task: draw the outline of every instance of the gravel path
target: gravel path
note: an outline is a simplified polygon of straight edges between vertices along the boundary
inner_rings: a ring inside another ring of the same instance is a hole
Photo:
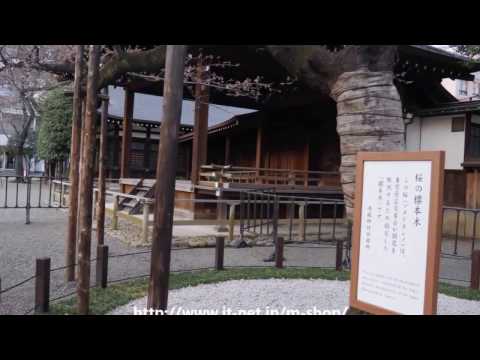
[[[167,313],[174,315],[306,315],[343,315],[347,309],[350,283],[346,281],[275,279],[269,280],[237,280],[172,290],[169,295],[169,307]],[[459,299],[440,294],[438,301],[438,315],[480,315],[480,302]],[[133,315],[146,308],[146,297],[134,301],[111,312],[110,315]]]
[[[0,209],[0,268],[1,288],[5,289],[23,280],[33,276],[35,271],[35,259],[41,257],[51,257],[51,269],[64,266],[64,244],[67,226],[67,209],[31,209],[31,225],[25,225],[25,209]],[[335,267],[335,251],[334,247],[304,248],[301,246],[285,248],[286,266],[312,266]],[[109,258],[109,281],[144,275],[149,273],[150,253],[129,256],[115,257]],[[0,306],[0,314],[22,314],[33,307],[34,281],[30,280],[23,285],[1,295]],[[214,248],[199,248],[172,251],[172,270],[176,271],[214,266]],[[272,264],[265,264],[262,260],[272,252],[272,247],[255,247],[254,248],[234,249],[228,247],[225,251],[225,266],[272,266]],[[441,259],[441,277],[469,279],[470,261]],[[58,270],[51,273],[51,299],[70,293],[76,289],[74,283],[64,283],[64,270]],[[109,252],[111,256],[134,252],[148,252],[149,248],[131,248],[112,235],[106,234],[105,242],[109,247]],[[32,203],[44,202],[48,201],[48,186],[43,185],[41,200],[38,196],[38,184],[32,183]],[[19,184],[19,206],[25,199],[25,185]],[[4,203],[4,183],[0,188],[0,208]],[[15,198],[9,195],[8,204],[15,205]],[[96,252],[93,247],[96,239],[92,238],[92,259]],[[11,183],[8,187],[9,191],[15,189],[16,185]],[[94,266],[92,266],[92,284],[95,275]],[[465,285],[465,282],[453,282],[459,285]]]

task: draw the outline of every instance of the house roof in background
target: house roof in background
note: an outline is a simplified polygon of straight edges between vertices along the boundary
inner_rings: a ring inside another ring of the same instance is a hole
[[[163,97],[139,93],[135,93],[134,108],[133,119],[140,121],[155,122],[159,123],[161,121],[163,108]],[[256,110],[210,104],[209,110],[208,127],[213,126],[221,123],[237,115],[248,113],[255,112]],[[124,103],[125,93],[123,88],[110,86],[109,89],[109,115],[116,117],[123,117],[124,109]],[[183,125],[194,125],[194,114],[195,104],[193,101],[183,100],[181,123]]]
[[[432,107],[419,110],[414,112],[415,116],[427,117],[431,116],[448,115],[452,115],[464,113],[469,112],[480,112],[480,100],[476,101],[460,101],[448,103],[441,104],[437,106]]]

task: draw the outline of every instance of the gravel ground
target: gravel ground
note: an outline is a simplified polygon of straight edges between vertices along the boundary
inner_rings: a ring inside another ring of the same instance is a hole
[[[25,209],[4,209],[0,209],[0,274],[2,290],[33,276],[35,272],[35,259],[41,257],[51,257],[51,269],[64,266],[64,243],[66,235],[68,211],[64,209],[31,209],[31,225],[25,225]],[[129,256],[113,257],[109,258],[109,281],[144,275],[149,273],[150,253]],[[287,266],[334,266],[335,248],[304,249],[300,248],[288,248],[285,252]],[[33,307],[34,279],[26,283],[1,295],[0,314],[23,314]],[[178,271],[199,268],[212,267],[214,263],[214,248],[198,248],[172,251],[172,271]],[[225,266],[272,266],[265,263],[261,261],[271,253],[272,247],[235,249],[229,248],[225,249]],[[64,282],[64,269],[51,272],[51,299],[74,292],[76,284]],[[105,242],[109,247],[110,256],[134,252],[145,252],[150,248],[131,248],[113,236],[106,234]],[[43,185],[41,201],[48,201],[48,188]],[[95,236],[92,240],[92,259],[95,253]],[[4,187],[0,187],[0,204],[2,204]],[[94,265],[92,263],[92,285],[95,277]],[[20,186],[19,199],[23,199],[22,186]],[[34,188],[39,184],[32,184],[32,193],[36,193]],[[9,184],[9,190],[14,189],[15,185]],[[38,202],[38,196],[32,198],[32,204],[35,198]]]
[[[64,266],[64,244],[67,226],[67,209],[31,209],[31,225],[25,225],[25,209],[4,209],[0,208],[0,275],[2,290],[33,276],[35,272],[35,259],[41,257],[51,257],[51,269]],[[333,267],[335,263],[335,248],[325,246],[313,248],[297,245],[285,248],[286,266],[312,266]],[[109,258],[109,281],[113,281],[148,274],[149,270],[150,254],[146,253],[129,256],[113,257]],[[23,285],[1,295],[0,306],[0,314],[22,314],[33,307],[34,281],[30,280]],[[198,248],[172,251],[172,270],[177,271],[214,266],[214,248]],[[272,252],[272,247],[255,247],[240,249],[226,248],[225,253],[225,266],[272,266],[272,264],[265,264],[262,260]],[[441,259],[441,277],[465,279],[464,282],[451,282],[460,285],[466,285],[470,271],[470,262],[456,259]],[[51,299],[70,293],[76,289],[74,283],[64,283],[64,269],[51,272]],[[110,257],[127,253],[148,251],[149,248],[133,248],[125,244],[112,234],[106,233],[105,243],[109,246]],[[32,183],[32,204],[40,202],[47,203],[49,188],[43,185],[41,199],[38,195],[39,183]],[[25,185],[19,184],[19,207],[25,200]],[[4,183],[0,187],[0,207],[4,205]],[[15,206],[15,198],[9,194],[7,203],[11,206]],[[464,249],[466,253],[471,243],[460,244],[460,250]],[[92,238],[92,259],[96,252],[94,248],[95,238]],[[8,186],[9,193],[17,187],[11,182]],[[92,284],[95,275],[94,264],[92,264]]]
[[[189,315],[193,314],[210,315],[296,315],[343,315],[348,307],[349,289],[350,283],[346,281],[312,280],[282,279],[272,279],[270,280],[236,280],[212,284],[189,287],[171,291],[169,295],[169,305],[167,313],[174,315]],[[438,301],[438,315],[480,315],[480,302],[459,299],[440,294]],[[112,311],[109,315],[133,315],[135,310],[146,309],[146,297],[131,302]]]

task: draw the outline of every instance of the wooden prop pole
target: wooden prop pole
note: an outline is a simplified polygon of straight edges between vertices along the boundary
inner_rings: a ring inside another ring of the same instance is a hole
[[[150,279],[148,297],[148,308],[167,310],[172,233],[174,205],[175,179],[176,174],[178,137],[183,98],[184,64],[186,45],[167,45],[165,74],[163,118],[160,133],[160,139],[156,175],[156,183],[155,200]]]
[[[65,277],[66,281],[75,281],[75,276],[76,244],[77,238],[77,222],[78,200],[79,168],[82,119],[81,79],[81,75],[84,67],[83,55],[84,49],[84,45],[76,45],[75,71],[73,105],[71,146],[70,163],[70,182],[71,186],[69,194],[69,205],[68,226],[65,250]]]
[[[88,68],[86,98],[86,108],[83,140],[81,168],[79,207],[80,229],[80,233],[78,251],[78,280],[77,287],[78,309],[79,314],[86,315],[89,310],[90,265],[92,226],[92,212],[93,190],[94,166],[94,149],[96,133],[95,128],[97,101],[97,87],[99,75],[100,45],[90,45]]]
[[[103,88],[102,94],[106,97],[102,100],[101,123],[99,155],[99,168],[98,189],[98,193],[96,225],[97,245],[103,245],[104,243],[105,211],[106,189],[106,181],[105,183],[106,171],[105,167],[106,165],[107,143],[107,125],[109,101],[108,98],[108,88]]]

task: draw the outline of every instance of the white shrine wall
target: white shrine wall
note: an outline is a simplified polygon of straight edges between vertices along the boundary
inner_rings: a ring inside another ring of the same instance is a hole
[[[406,151],[436,151],[441,150],[445,151],[445,169],[450,170],[463,170],[461,165],[464,161],[465,131],[457,132],[452,132],[452,118],[457,116],[450,116],[441,116],[418,118],[414,118],[412,123],[406,126]]]

